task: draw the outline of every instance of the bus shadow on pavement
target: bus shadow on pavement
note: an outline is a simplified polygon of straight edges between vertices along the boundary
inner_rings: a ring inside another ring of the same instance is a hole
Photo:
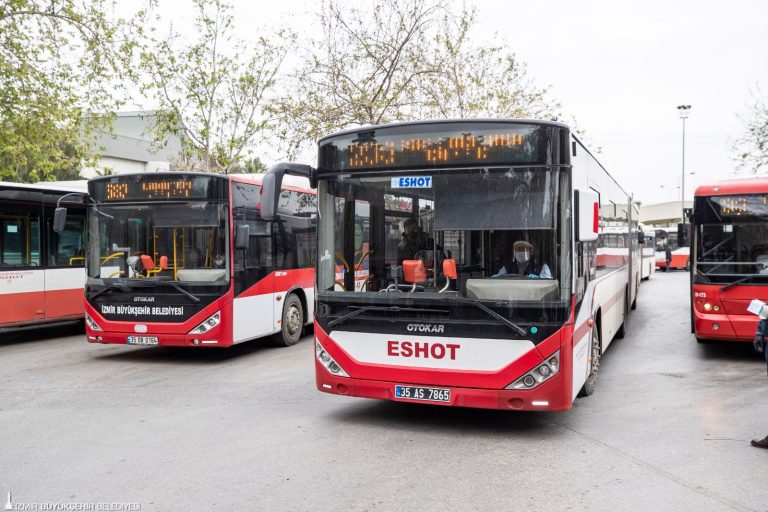
[[[269,338],[257,339],[225,348],[165,347],[141,347],[122,345],[109,345],[93,347],[95,349],[108,347],[109,352],[93,354],[93,358],[100,361],[129,362],[145,362],[151,364],[214,364],[252,356],[263,356],[275,351],[304,350],[313,339],[306,336],[294,346],[288,348],[275,346]]]
[[[388,430],[393,429],[408,431],[422,431],[452,433],[514,434],[522,437],[546,439],[561,434],[561,430],[551,421],[550,416],[557,413],[478,409],[459,407],[449,407],[427,404],[364,400],[360,403],[337,409],[330,414],[334,421]]]
[[[764,356],[755,351],[751,343],[710,341],[706,341],[698,344],[698,355],[700,359],[711,360],[715,359],[730,362],[737,362],[742,361],[747,362],[764,361]]]
[[[50,343],[54,339],[73,336],[84,336],[84,324],[80,322],[70,324],[46,327],[40,327],[25,330],[0,332],[0,348],[5,346],[25,343],[44,342]]]

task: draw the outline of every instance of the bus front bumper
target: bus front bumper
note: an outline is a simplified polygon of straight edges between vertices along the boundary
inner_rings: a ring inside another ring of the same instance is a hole
[[[232,345],[231,340],[223,339],[219,339],[215,336],[201,335],[177,334],[158,333],[158,334],[149,333],[139,334],[128,332],[113,332],[95,331],[90,329],[86,329],[86,338],[89,343],[104,344],[118,344],[136,346],[157,346],[190,347],[228,347]]]
[[[530,411],[564,411],[572,408],[572,398],[566,391],[563,382],[566,377],[564,372],[561,372],[532,390],[485,389],[411,383],[370,380],[332,375],[315,359],[316,385],[318,390],[326,393],[366,398],[414,403],[475,408]],[[412,386],[445,390],[450,389],[450,401],[442,402],[396,398],[394,390],[396,385]]]
[[[758,317],[752,314],[746,315],[731,315],[720,313],[703,313],[694,310],[694,322],[695,334],[697,338],[713,340],[743,342],[750,342],[754,339],[758,321]]]

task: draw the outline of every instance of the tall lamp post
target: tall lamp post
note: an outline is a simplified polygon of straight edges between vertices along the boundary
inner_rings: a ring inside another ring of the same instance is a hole
[[[685,207],[684,203],[685,193],[685,122],[688,117],[691,107],[691,105],[679,105],[677,107],[680,119],[682,120],[682,171],[681,194],[681,221],[685,224]]]

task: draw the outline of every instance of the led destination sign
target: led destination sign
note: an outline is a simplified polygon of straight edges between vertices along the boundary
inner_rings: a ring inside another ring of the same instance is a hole
[[[321,141],[319,168],[323,170],[355,170],[385,168],[431,168],[444,166],[534,163],[539,160],[540,139],[544,128],[536,125],[492,123],[443,123],[439,124],[393,126],[330,137]]]
[[[216,182],[224,180],[217,180],[208,176],[193,176],[180,174],[179,177],[171,176],[156,177],[143,175],[135,176],[117,177],[105,180],[96,180],[91,183],[91,194],[94,200],[108,202],[129,201],[164,200],[205,199],[212,198],[214,188],[225,188],[211,186]]]

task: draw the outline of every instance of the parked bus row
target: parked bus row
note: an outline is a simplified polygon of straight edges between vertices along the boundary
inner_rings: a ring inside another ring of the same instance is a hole
[[[320,140],[317,167],[280,163],[263,176],[162,173],[106,176],[78,186],[1,184],[0,190],[0,292],[6,305],[0,328],[19,328],[84,319],[89,343],[223,347],[275,333],[280,344],[293,345],[314,318],[316,384],[319,391],[353,396],[487,408],[565,410],[577,396],[593,393],[602,355],[614,339],[625,335],[641,281],[652,276],[654,249],[677,243],[687,250],[683,234],[642,226],[633,200],[564,124],[534,121],[445,121],[395,124],[341,132]],[[750,300],[762,297],[768,270],[768,235],[765,228],[768,179],[701,186],[696,193],[690,227],[692,327],[697,339],[752,340],[756,318],[745,310]]]

